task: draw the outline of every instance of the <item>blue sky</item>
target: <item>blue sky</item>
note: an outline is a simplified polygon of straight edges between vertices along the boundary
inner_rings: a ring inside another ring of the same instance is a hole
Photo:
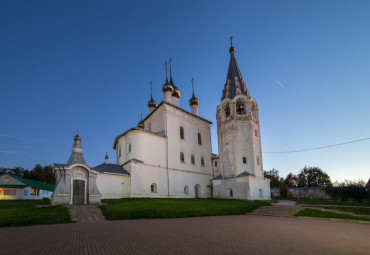
[[[30,1],[0,1],[0,167],[12,167],[19,166],[30,169],[36,164],[64,163],[68,161],[76,129],[80,130],[85,158],[90,166],[101,164],[107,151],[111,162],[116,160],[113,145],[115,137],[138,123],[141,113],[148,114],[147,103],[150,98],[149,82],[153,80],[153,97],[159,103],[163,98],[161,87],[165,81],[164,61],[172,57],[174,82],[181,90],[180,106],[189,111],[188,100],[191,96],[191,77],[195,78],[196,95],[200,101],[199,115],[213,122],[212,130],[213,150],[217,154],[216,108],[220,101],[229,62],[229,37],[233,34],[237,60],[248,88],[259,104],[263,152],[280,152],[325,146],[369,137],[370,81],[370,1],[330,1]],[[295,153],[263,153],[264,169],[276,168],[284,178],[289,172],[297,173],[306,165],[320,167],[330,175],[332,180],[367,180],[370,176],[370,140],[319,150]]]

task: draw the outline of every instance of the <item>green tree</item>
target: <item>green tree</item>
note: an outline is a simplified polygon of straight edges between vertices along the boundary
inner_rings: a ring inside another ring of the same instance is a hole
[[[278,170],[274,168],[272,170],[268,171],[264,171],[264,177],[270,179],[270,186],[273,187],[279,187],[283,185],[284,179],[279,177],[279,170]]]
[[[298,179],[297,175],[293,174],[294,173],[289,173],[286,178],[285,177],[284,184],[288,187],[297,187],[298,185]]]
[[[318,167],[309,167],[305,166],[300,172],[297,177],[298,177],[298,186],[301,187],[322,187],[331,186],[332,184],[329,176],[323,171]]]

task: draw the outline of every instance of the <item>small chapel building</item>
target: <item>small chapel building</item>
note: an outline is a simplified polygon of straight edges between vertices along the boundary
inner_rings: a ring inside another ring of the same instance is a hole
[[[117,136],[114,141],[113,146],[116,152],[116,163],[110,164],[108,155],[105,156],[105,162],[95,167],[89,167],[86,163],[81,145],[81,137],[77,134],[74,138],[74,143],[71,156],[66,164],[54,164],[54,170],[56,174],[56,187],[52,197],[52,204],[99,204],[102,199],[132,197],[173,198],[222,198],[256,200],[267,200],[271,199],[269,180],[264,178],[263,173],[260,130],[258,108],[256,100],[250,95],[240,71],[235,56],[235,49],[232,45],[230,49],[230,62],[220,104],[216,109],[219,155],[212,153],[210,127],[212,123],[208,120],[198,116],[199,100],[195,97],[194,90],[189,102],[191,113],[179,107],[179,101],[181,97],[180,90],[173,81],[171,64],[169,80],[166,72],[166,79],[162,89],[165,99],[157,105],[152,95],[148,104],[149,114],[134,127]]]

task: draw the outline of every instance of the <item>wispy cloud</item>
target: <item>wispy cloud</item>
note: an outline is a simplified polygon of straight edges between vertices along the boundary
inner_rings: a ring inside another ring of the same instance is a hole
[[[26,146],[18,145],[4,144],[0,144],[0,146],[11,147],[17,148],[30,149],[34,149],[34,147]]]
[[[284,83],[283,85],[278,79],[274,78],[277,84],[284,89],[285,89]]]
[[[14,151],[4,150],[0,150],[0,153],[9,154],[29,154],[29,152],[23,151]]]
[[[31,141],[40,142],[46,142],[50,143],[54,141],[46,139],[30,138],[29,138],[14,136],[6,134],[0,133],[0,136],[5,137],[13,138],[18,139]]]
[[[13,151],[1,150],[0,149],[0,153],[11,154],[15,154],[17,153]]]

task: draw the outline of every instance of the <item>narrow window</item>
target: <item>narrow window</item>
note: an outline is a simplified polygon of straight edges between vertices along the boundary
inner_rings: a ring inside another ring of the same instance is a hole
[[[150,132],[152,128],[151,123],[148,124],[148,125],[148,128]]]
[[[202,144],[201,135],[202,134],[198,133],[198,144],[201,145]]]
[[[229,196],[232,197],[233,197],[233,190],[231,189],[229,189]]]
[[[121,156],[121,149],[120,147],[118,151],[119,157],[120,159]]]
[[[191,164],[195,165],[195,156],[193,155],[191,155]]]
[[[184,127],[182,126],[180,126],[180,139],[184,139]]]
[[[204,157],[201,157],[201,165],[203,168],[205,164],[204,163]]]
[[[215,161],[215,167],[217,167],[217,161]]]
[[[260,160],[258,155],[257,157],[257,165],[261,164],[260,163]]]
[[[255,135],[257,138],[258,135],[257,130],[255,130]]]
[[[242,115],[240,114],[245,114],[245,110],[244,103],[242,101],[238,101],[240,102],[237,102],[236,108],[237,114]]]
[[[228,105],[225,109],[225,116],[228,117],[230,116],[230,109]]]
[[[131,143],[129,143],[128,146],[128,152],[131,153]]]
[[[189,190],[188,186],[185,186],[184,189],[184,194],[189,194]]]
[[[245,157],[243,157],[243,164],[247,164],[247,158]]]
[[[37,196],[39,196],[40,189],[37,189]]]
[[[152,185],[151,183],[151,192],[153,193],[157,193],[157,186],[154,182]]]
[[[180,152],[180,161],[181,163],[185,163],[184,158],[184,153],[182,152]]]

